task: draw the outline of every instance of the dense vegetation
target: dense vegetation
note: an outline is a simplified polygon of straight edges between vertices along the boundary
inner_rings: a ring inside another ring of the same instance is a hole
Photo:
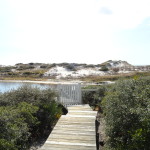
[[[13,90],[2,94],[1,92],[0,97],[0,149],[3,150],[25,150],[29,148],[32,143],[40,138],[48,136],[54,125],[60,116],[62,112],[61,109],[61,105],[56,102],[55,100],[57,96],[58,95],[49,89],[46,89],[42,90],[38,88],[34,88],[30,86],[23,86],[16,90]]]
[[[109,150],[113,149],[116,150],[148,150],[150,147],[150,140],[149,142],[150,136],[150,77],[144,77],[146,78],[142,78],[138,79],[138,78],[128,80],[120,81],[115,84],[109,88],[107,90],[106,95],[102,101],[105,118],[106,124],[106,133],[109,138],[107,142],[107,146]]]
[[[101,117],[104,117],[104,119],[106,123],[105,132],[107,137],[105,140],[105,144],[103,148],[105,150],[149,150],[150,148],[150,140],[149,142],[150,136],[150,77],[140,77],[136,76],[132,79],[124,80],[120,80],[115,83],[110,85],[100,86],[97,91],[87,92],[84,96],[84,101],[86,98],[86,102],[93,106],[99,105],[101,108]]]
[[[94,108],[95,107],[101,104],[99,103],[101,102],[103,97],[104,97],[104,94],[106,90],[106,87],[104,86],[96,85],[98,86],[93,85],[95,86],[88,86],[83,88],[82,91],[82,99],[83,103],[88,104],[92,107]]]

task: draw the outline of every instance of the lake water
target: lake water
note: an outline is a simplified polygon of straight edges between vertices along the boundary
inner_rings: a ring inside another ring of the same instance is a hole
[[[10,90],[19,88],[21,86],[26,85],[30,85],[34,87],[44,88],[48,88],[50,86],[43,84],[39,84],[31,83],[17,82],[0,82],[0,92],[4,93],[5,92],[10,91]]]

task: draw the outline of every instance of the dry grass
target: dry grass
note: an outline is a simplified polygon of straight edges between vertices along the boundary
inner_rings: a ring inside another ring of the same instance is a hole
[[[97,82],[97,83],[105,81],[115,81],[121,79],[140,78],[138,77],[150,76],[150,72],[131,72],[133,73],[119,74],[113,75],[97,76],[89,76],[78,78],[72,78],[74,77],[66,78],[59,79],[65,81],[68,80],[66,81],[70,80],[69,81],[75,80],[79,80],[87,82]],[[43,77],[42,74],[43,74],[45,70],[34,70],[36,71],[26,72],[29,74],[25,75],[20,75],[20,72],[13,75],[6,76],[2,76],[1,75],[0,80],[23,80],[40,81],[47,81],[45,80],[49,79],[49,77]],[[55,77],[50,77],[50,79],[56,80],[55,79]],[[22,71],[21,74],[23,73]]]
[[[24,80],[37,81],[46,81],[48,79],[43,78],[39,78],[27,77],[1,77],[0,80]]]
[[[89,76],[81,78],[81,80],[89,82],[96,82],[109,81],[113,81],[121,79],[137,78],[139,77],[146,76],[150,76],[150,72],[131,72],[133,73],[128,73],[120,74],[112,75],[98,76]]]

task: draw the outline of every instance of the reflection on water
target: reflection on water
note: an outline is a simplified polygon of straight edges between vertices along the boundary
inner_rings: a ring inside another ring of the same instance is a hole
[[[20,87],[21,86],[26,85],[30,85],[34,87],[38,87],[43,89],[49,87],[49,85],[41,84],[30,83],[16,82],[0,82],[0,92],[4,93],[5,92],[12,90],[14,90]]]

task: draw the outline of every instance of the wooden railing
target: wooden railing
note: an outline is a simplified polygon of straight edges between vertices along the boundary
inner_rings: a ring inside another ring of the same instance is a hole
[[[81,89],[81,84],[59,84],[57,87],[57,88],[59,95],[59,100],[62,104],[69,105],[82,104]]]

